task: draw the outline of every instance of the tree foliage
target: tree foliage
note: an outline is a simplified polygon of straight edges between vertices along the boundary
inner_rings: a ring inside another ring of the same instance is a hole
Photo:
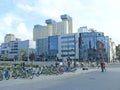
[[[120,46],[119,44],[116,48],[117,59],[119,59],[120,61]]]
[[[29,55],[29,59],[33,61],[34,59],[35,61],[35,55],[36,54],[32,53]]]

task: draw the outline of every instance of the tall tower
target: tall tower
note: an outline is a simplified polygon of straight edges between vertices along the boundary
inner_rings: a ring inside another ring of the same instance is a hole
[[[62,15],[61,16],[62,22],[68,23],[66,26],[66,30],[67,28],[66,32],[67,31],[66,33],[72,33],[73,31],[73,29],[72,18],[66,14]]]
[[[56,23],[57,22],[51,19],[47,19],[45,22],[47,25],[48,31],[46,31],[50,34],[48,35],[51,36],[55,34],[54,29],[55,29],[54,26]]]

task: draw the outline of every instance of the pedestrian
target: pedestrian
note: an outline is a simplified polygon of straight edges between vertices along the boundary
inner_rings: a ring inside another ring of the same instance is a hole
[[[78,67],[77,66],[76,61],[74,61],[74,68]]]
[[[82,60],[81,65],[81,67],[84,67],[84,62]]]
[[[67,65],[69,69],[71,65],[70,57],[68,57],[67,60]]]
[[[55,64],[56,69],[59,65],[59,63],[57,61]]]
[[[70,63],[71,65],[70,60],[67,61],[68,67],[69,69],[70,67]]]
[[[106,72],[106,66],[104,61],[102,61],[101,64],[101,70],[102,72]]]

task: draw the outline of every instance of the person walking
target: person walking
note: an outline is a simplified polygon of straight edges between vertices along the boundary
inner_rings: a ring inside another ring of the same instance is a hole
[[[101,70],[102,72],[106,72],[106,66],[104,61],[102,61],[101,64]]]

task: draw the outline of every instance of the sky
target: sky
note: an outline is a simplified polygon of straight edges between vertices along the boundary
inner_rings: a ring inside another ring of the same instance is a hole
[[[120,0],[0,0],[0,43],[4,42],[4,37],[5,35],[10,33],[14,34],[17,38],[21,38],[23,40],[28,40],[26,39],[32,40],[33,38],[33,31],[34,25],[38,24],[42,25],[46,25],[45,22],[46,19],[52,19],[58,22],[61,21],[60,16],[60,15],[67,14],[73,18],[73,32],[77,32],[79,27],[86,26],[89,28],[93,28],[98,31],[103,32],[104,32],[105,36],[109,36],[116,44],[116,45],[120,43],[119,36],[120,38],[120,32],[119,34],[120,26],[120,9],[119,11],[120,5],[119,6]]]

